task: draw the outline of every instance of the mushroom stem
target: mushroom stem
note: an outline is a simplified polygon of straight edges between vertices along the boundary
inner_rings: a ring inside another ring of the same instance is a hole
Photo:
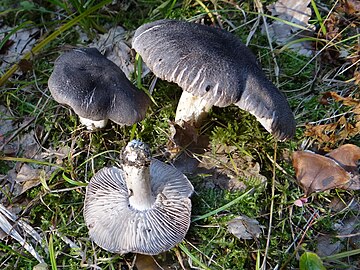
[[[125,181],[126,181],[127,187],[129,194],[129,202],[130,206],[140,211],[145,210],[151,208],[155,200],[154,196],[152,194],[150,182],[150,166],[135,166],[130,164],[126,166],[124,163],[123,168],[126,174]]]
[[[183,122],[187,122],[196,127],[200,127],[201,123],[205,118],[212,107],[212,106],[208,104],[205,100],[200,97],[195,96],[186,91],[183,91],[177,106],[176,114],[175,118],[175,122],[181,126]]]
[[[79,116],[80,122],[84,125],[85,125],[88,130],[94,130],[99,128],[103,128],[107,125],[108,119],[100,120],[97,121],[86,118]]]

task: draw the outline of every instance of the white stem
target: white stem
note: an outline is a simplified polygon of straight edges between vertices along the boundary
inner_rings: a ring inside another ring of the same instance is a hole
[[[85,125],[88,130],[94,130],[98,128],[103,128],[107,125],[108,119],[100,120],[96,121],[86,118],[79,116],[80,122],[84,125]]]
[[[123,165],[123,169],[126,174],[126,179],[125,179],[129,193],[129,201],[131,206],[139,211],[151,208],[155,200],[154,196],[152,194],[150,182],[150,166],[139,167],[135,166]]]
[[[183,91],[178,104],[175,118],[175,122],[180,125],[184,122],[188,122],[192,125],[196,127],[200,126],[203,119],[206,117],[212,106],[206,103],[206,101],[201,98],[195,96],[185,91]]]

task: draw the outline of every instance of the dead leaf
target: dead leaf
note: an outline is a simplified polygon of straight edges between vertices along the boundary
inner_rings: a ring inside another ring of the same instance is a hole
[[[319,101],[323,105],[329,105],[331,101],[340,102],[344,105],[349,107],[346,115],[337,118],[333,118],[332,122],[327,124],[319,125],[313,125],[309,124],[305,125],[306,129],[304,133],[305,136],[311,137],[317,141],[323,150],[330,151],[339,141],[343,141],[360,134],[360,100],[349,96],[344,97],[340,95],[335,92],[329,92],[323,93]],[[356,92],[354,89],[352,92]]]
[[[244,215],[236,217],[227,223],[228,227],[228,231],[240,239],[255,239],[259,237],[262,232],[262,230],[263,226],[259,225],[259,222],[256,220],[248,217]]]
[[[45,263],[40,263],[36,265],[33,267],[33,270],[48,270],[49,268],[47,264]]]
[[[289,44],[290,41],[297,39],[304,36],[311,36],[316,27],[308,23],[311,16],[311,9],[309,8],[310,0],[303,1],[291,0],[279,0],[274,3],[267,6],[267,8],[271,13],[271,15],[279,18],[280,20],[275,20],[267,26],[267,28],[272,39],[276,41],[280,45]],[[313,55],[313,45],[309,42],[299,42],[290,45],[289,48],[301,54],[309,56]],[[285,23],[281,21],[283,20],[299,25],[299,28]],[[300,31],[300,27],[306,27],[308,30],[305,32],[304,30]],[[263,26],[262,33],[265,29]]]
[[[359,174],[360,148],[360,147],[357,146],[352,144],[345,144],[327,154],[326,156],[331,158],[337,161],[338,164],[348,172],[349,172],[354,175]]]
[[[131,49],[125,41],[126,37],[128,34],[122,26],[117,26],[112,28],[106,33],[102,35],[94,42],[88,45],[90,47],[94,47],[103,53],[106,57],[117,65],[123,71],[127,78],[131,79],[135,69],[134,65],[135,59],[134,55]],[[143,77],[151,71],[146,66],[143,62],[141,75]]]
[[[317,250],[316,252],[319,256],[324,257],[329,256],[340,253],[345,251],[349,252],[352,250],[358,249],[360,246],[360,231],[358,225],[360,221],[358,215],[353,216],[349,215],[344,217],[339,220],[333,220],[332,225],[333,232],[331,234],[320,232],[318,237],[316,238],[317,246]],[[350,256],[346,258],[347,264],[355,266],[358,262],[358,258],[353,258]]]
[[[35,28],[30,29],[28,28],[24,28],[17,31],[9,37],[9,41],[6,50],[2,56],[2,61],[0,65],[0,70],[6,70],[8,66],[19,61],[24,54],[30,51],[32,47],[36,41],[37,36],[39,33],[39,29]],[[4,38],[7,33],[13,30],[12,28],[3,25],[0,35],[0,41]]]
[[[342,12],[349,15],[355,15],[360,13],[360,1],[358,0],[341,0],[343,1],[339,1],[339,3],[336,8],[337,11]],[[357,16],[359,16],[358,14]]]
[[[197,129],[193,126],[187,122],[184,122],[182,126],[176,123],[170,122],[170,137],[171,137],[166,146],[169,157],[174,160],[174,166],[179,170],[184,173],[194,173],[202,158],[201,157],[209,146],[209,138],[207,135],[203,135],[199,134]]]
[[[331,91],[325,93],[323,94],[329,96],[327,97],[332,97],[335,101],[340,102],[347,106],[356,106],[360,104],[360,100],[353,98],[349,96],[348,97],[344,97],[340,95],[335,92]]]
[[[237,147],[224,145],[214,145],[212,151],[207,151],[201,155],[201,161],[193,174],[202,174],[204,177],[203,185],[207,188],[219,187],[219,188],[231,191],[238,191],[247,189],[247,184],[252,185],[261,186],[266,185],[267,179],[261,172],[260,164],[255,159],[248,155],[244,155],[244,153],[239,151]]]
[[[46,179],[48,179],[55,169],[55,167],[40,168],[36,168],[29,165],[25,163],[17,163],[17,166],[14,168],[9,170],[6,177],[7,181],[13,185],[12,194],[14,198],[19,196],[28,190],[42,183],[44,188],[48,188],[46,183]]]
[[[139,254],[137,254],[136,257],[135,265],[138,270],[161,270],[162,268],[158,265],[153,257],[154,256]]]
[[[30,242],[32,239],[40,246],[43,240],[39,233],[28,224],[19,218],[8,210],[0,203],[0,229],[9,236],[21,244],[21,246],[27,250],[39,263],[43,263],[44,259],[38,253]]]
[[[293,154],[293,167],[295,168],[296,178],[298,183],[304,191],[306,196],[307,196],[314,192],[319,192],[335,188],[339,188],[343,187],[349,182],[351,177],[350,173],[346,172],[337,162],[332,159],[319,155],[309,151],[295,151]]]

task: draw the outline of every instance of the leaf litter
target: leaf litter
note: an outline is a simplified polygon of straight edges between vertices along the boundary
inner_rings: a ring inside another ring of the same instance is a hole
[[[228,164],[231,160],[230,156],[229,158],[229,153],[225,154],[219,158],[220,163],[221,171],[226,176],[227,180],[236,178],[238,175],[238,169],[234,169],[234,167],[231,169],[228,168],[230,167],[223,164]],[[36,176],[37,172],[35,172],[37,169],[30,166],[26,164],[25,164],[21,167],[20,171],[16,171],[15,173],[15,177],[20,183],[22,178],[24,181],[22,182],[31,181],[26,179],[36,178]],[[246,160],[245,160],[244,164],[252,164],[252,166],[254,173],[255,177],[258,177],[260,168],[259,164],[251,160],[251,158]],[[129,47],[124,43],[124,44],[128,47],[123,49],[119,49],[123,52],[129,53]],[[353,1],[349,1],[350,4],[348,8],[350,10],[354,9],[353,6]],[[286,5],[291,6],[289,3],[293,2],[291,1],[277,1],[282,3],[286,2]],[[214,162],[212,162],[215,168],[218,164],[219,166],[218,160]],[[113,58],[113,56],[107,56],[111,59],[116,59],[116,54]],[[212,169],[211,165],[205,165],[205,167],[208,167]],[[29,177],[26,176],[26,175],[28,171],[30,176],[31,175],[33,176]],[[293,30],[292,28],[290,33],[294,33],[294,28]],[[272,14],[281,18],[278,14]],[[214,159],[213,155],[210,159]],[[242,166],[235,166],[239,168]],[[279,28],[281,33],[282,30]],[[210,157],[206,157],[205,159],[209,158]],[[305,20],[306,22],[306,16],[305,18],[304,22]],[[116,48],[112,50],[117,50]],[[128,73],[131,74],[131,71]],[[117,60],[113,60],[114,62]],[[260,175],[260,177],[264,177],[262,176]],[[108,52],[104,53],[107,54]],[[250,175],[252,175],[251,172]],[[106,48],[105,51],[107,50]],[[28,166],[23,166],[26,165]],[[266,182],[266,177],[265,180]]]
[[[91,47],[95,47],[101,52],[110,60],[116,64],[125,74],[128,79],[132,79],[131,78],[135,71],[135,53],[128,44],[130,43],[130,41],[126,41],[126,37],[130,35],[124,28],[120,26],[115,26],[117,27],[110,28],[107,33],[101,35],[94,41],[87,46]],[[142,65],[142,77],[146,76],[150,71],[144,63]]]
[[[36,244],[41,245],[43,240],[39,233],[34,229],[27,223],[19,218],[8,210],[0,203],[0,229],[12,238],[18,242],[40,263],[44,263],[44,259],[38,253],[30,242],[29,240],[32,238]],[[31,235],[31,238],[27,237]]]
[[[2,175],[0,175],[2,192],[0,199],[0,227],[4,241],[7,235],[14,239],[24,248],[40,263],[44,263],[44,259],[38,253],[33,245],[42,246],[43,239],[39,233],[21,218],[17,217],[15,214],[21,211],[22,207],[17,207],[17,204],[24,205],[28,205],[28,200],[20,197],[23,194],[30,189],[42,183],[46,183],[46,181],[54,171],[56,167],[48,166],[41,166],[34,163],[27,163],[19,161],[15,162],[7,162],[10,169]],[[48,153],[44,152],[37,141],[35,131],[28,125],[33,121],[24,120],[25,125],[22,129],[23,124],[18,122],[4,106],[0,106],[0,122],[5,124],[0,126],[0,132],[1,152],[11,159],[12,156],[19,157],[41,161],[46,157],[50,157]],[[8,203],[9,196],[12,202],[8,210],[4,205]],[[6,191],[7,196],[3,195]]]
[[[228,231],[234,235],[239,239],[255,239],[259,238],[260,235],[264,226],[260,225],[258,221],[254,219],[248,217],[244,215],[239,215],[241,216],[236,217],[228,222],[227,224],[228,228]]]
[[[266,177],[260,173],[261,169],[260,164],[251,157],[240,153],[235,146],[224,146],[220,145],[214,146],[214,150],[210,150],[209,142],[209,138],[203,135],[197,136],[194,142],[194,133],[188,131],[191,129],[186,129],[187,133],[180,132],[174,133],[173,138],[176,142],[175,145],[182,145],[185,147],[176,151],[171,148],[174,144],[170,142],[170,147],[168,144],[168,150],[175,151],[174,166],[185,174],[196,175],[200,174],[204,176],[204,185],[211,188],[216,187],[227,190],[234,191],[239,191],[247,189],[246,182],[257,183],[261,185],[265,185],[267,181]]]
[[[305,37],[313,36],[315,28],[315,26],[309,23],[311,16],[311,9],[309,8],[310,0],[303,1],[293,0],[278,0],[278,1],[267,6],[267,8],[271,13],[271,15],[278,18],[280,20],[275,20],[270,24],[268,26],[270,36],[278,45],[285,45],[300,38]],[[302,55],[311,56],[314,51],[312,43],[308,41],[303,41],[301,42],[296,42],[287,46],[292,50]],[[284,20],[295,25],[290,25],[283,22]]]
[[[319,192],[337,188],[349,190],[356,190],[360,189],[360,175],[359,170],[360,148],[351,144],[346,144],[330,152],[325,156],[308,151],[295,151],[293,154],[293,164],[295,171],[297,182],[304,191],[306,197],[315,192]]]
[[[24,54],[30,51],[35,43],[39,34],[39,28],[28,28],[30,29],[24,28],[19,30],[11,34],[14,29],[7,26],[2,26],[2,30],[0,34],[0,40],[5,40],[6,36],[8,39],[6,45],[1,48],[1,52],[0,54],[1,58],[0,65],[0,70],[5,70],[11,65],[18,62]],[[16,74],[22,74],[21,70]],[[8,33],[11,36],[7,36]]]
[[[333,102],[339,104],[339,106],[343,106],[345,113],[334,116],[329,119],[328,123],[324,124],[314,123],[309,123],[305,125],[304,136],[312,138],[316,142],[322,147],[324,151],[330,151],[338,142],[347,140],[360,134],[360,100],[356,98],[349,96],[344,97],[332,91],[323,93],[319,101],[322,105],[326,106]]]

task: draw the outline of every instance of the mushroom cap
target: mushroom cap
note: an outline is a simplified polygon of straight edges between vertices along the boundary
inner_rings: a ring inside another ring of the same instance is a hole
[[[131,125],[143,119],[150,101],[149,97],[143,92],[137,89],[126,77],[119,67],[105,57],[96,48],[78,48],[65,53],[58,57],[54,65],[54,70],[49,79],[48,84],[51,93],[54,99],[58,102],[72,107],[76,114],[84,118],[97,121],[105,119],[109,119],[120,125]]]
[[[131,207],[129,203],[129,196],[125,180],[126,175],[123,170],[116,167],[104,168],[97,172],[90,181],[87,188],[84,209],[84,215],[86,224],[89,229],[90,238],[98,245],[108,251],[122,254],[130,252],[155,255],[168,250],[183,240],[190,226],[191,206],[191,201],[189,198],[193,192],[193,187],[186,176],[173,167],[155,159],[151,159],[150,167],[151,189],[156,198],[152,208],[144,210],[137,210]]]
[[[183,90],[206,100],[208,104],[223,107],[234,104],[254,115],[265,128],[281,140],[292,137],[295,132],[295,120],[286,98],[266,77],[252,52],[235,36],[228,32],[218,28],[183,21],[171,20],[160,20],[140,26],[136,31],[132,43],[133,48],[140,54],[143,60],[156,76],[171,82],[177,83]]]

